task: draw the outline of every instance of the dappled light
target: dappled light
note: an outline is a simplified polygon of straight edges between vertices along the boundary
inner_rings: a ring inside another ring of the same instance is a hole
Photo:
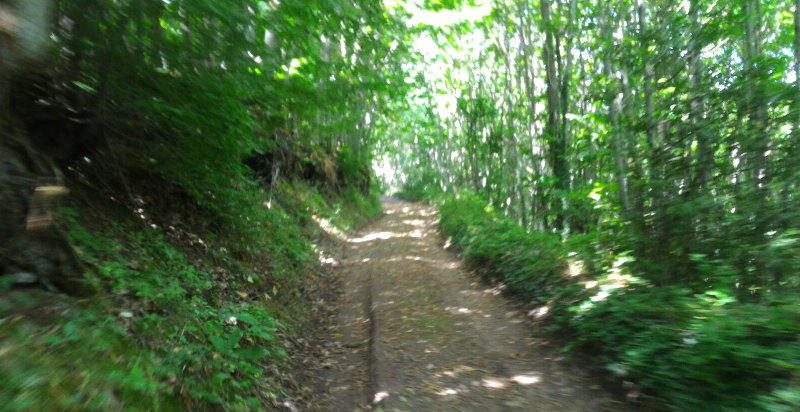
[[[337,266],[338,264],[338,260],[332,256],[331,255],[327,255],[323,252],[321,250],[318,259],[320,263],[320,264],[324,265]]]
[[[461,308],[451,307],[446,307],[445,310],[455,314],[469,314],[476,313],[475,311],[468,308],[460,307]]]
[[[406,67],[420,87],[379,140],[377,154],[384,171],[395,170],[390,187],[403,197],[440,205],[444,248],[462,253],[469,269],[500,286],[484,287],[487,296],[517,295],[530,304],[527,317],[568,337],[570,349],[591,348],[594,360],[617,379],[628,382],[628,400],[654,399],[673,410],[800,410],[800,398],[796,375],[800,321],[797,315],[800,257],[800,10],[798,1],[757,0],[617,1],[575,0],[497,0],[466,2],[390,2],[411,14],[407,24],[419,24],[411,41],[420,58]]]
[[[585,273],[585,262],[574,258],[568,258],[567,261],[567,275],[571,277],[579,276]]]
[[[539,376],[535,374],[525,374],[521,375],[517,375],[513,376],[510,380],[521,385],[532,385],[540,382],[541,380]]]
[[[438,392],[437,391],[437,395],[442,396],[455,395],[459,393],[459,391],[455,389],[450,388],[446,388],[442,390]]]
[[[543,318],[544,317],[550,312],[550,308],[547,306],[543,306],[536,308],[529,311],[528,314],[529,317],[533,317],[537,319]]]
[[[454,255],[440,247],[440,237],[432,228],[437,223],[437,215],[421,205],[390,201],[385,204],[385,218],[368,230],[350,238],[351,254],[343,264],[368,283],[370,292],[369,314],[373,320],[374,336],[371,341],[375,360],[375,393],[373,402],[386,410],[458,410],[461,406],[469,410],[522,410],[523,405],[585,405],[605,396],[588,389],[582,380],[562,379],[575,371],[565,372],[555,356],[530,335],[530,320],[545,316],[550,308],[543,306],[532,312],[509,306],[501,294],[507,288],[501,284],[488,288],[462,271]],[[559,374],[559,379],[549,380],[547,375],[535,369]],[[561,410],[583,410],[576,406]]]
[[[507,385],[506,383],[498,379],[490,378],[484,378],[481,383],[484,387],[492,389],[502,389],[506,387]]]
[[[423,235],[421,231],[417,230],[415,230],[408,232],[379,232],[368,234],[362,237],[356,238],[349,238],[347,241],[351,243],[361,243],[368,242],[376,240],[385,240],[400,237],[404,237],[419,238]]]
[[[348,239],[348,242],[353,243],[360,243],[372,241],[378,239],[383,240],[390,239],[394,237],[403,236],[397,233],[389,232],[378,232],[376,233],[372,233],[362,237],[358,238],[354,238]]]
[[[328,219],[320,217],[316,215],[312,215],[312,218],[319,226],[322,229],[327,233],[332,236],[339,239],[345,239],[346,235]]]
[[[800,411],[800,0],[112,0],[0,0],[0,410],[7,411],[454,411]]]
[[[388,392],[384,391],[382,391],[375,393],[372,403],[377,404],[381,402],[390,396]]]

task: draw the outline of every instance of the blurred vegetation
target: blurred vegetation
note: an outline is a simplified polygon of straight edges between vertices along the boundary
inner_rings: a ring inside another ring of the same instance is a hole
[[[388,83],[399,77],[406,46],[392,34],[400,24],[372,1],[275,2],[271,1],[122,1],[106,2],[54,1],[50,20],[42,22],[49,54],[1,73],[0,90],[13,104],[3,107],[3,166],[0,171],[4,218],[16,212],[6,200],[35,191],[38,174],[53,175],[71,191],[46,234],[59,242],[44,243],[27,232],[1,242],[0,269],[0,410],[270,410],[302,395],[290,372],[297,330],[306,326],[312,290],[326,282],[318,260],[336,247],[328,231],[346,232],[381,213],[370,173],[372,124],[382,103],[401,97],[405,89]],[[0,3],[3,18],[31,19],[16,2]],[[25,240],[26,256],[9,251],[21,239]],[[28,168],[25,159],[35,159],[47,167]],[[25,37],[5,25],[3,35]],[[1,43],[4,59],[15,50]],[[74,256],[67,268],[61,255]],[[15,180],[20,172],[32,178]]]
[[[569,346],[585,348],[626,386],[631,398],[640,393],[674,411],[800,410],[800,343],[798,339],[800,199],[800,3],[774,0],[706,1],[495,0],[488,2],[425,2],[426,7],[456,9],[461,17],[449,22],[417,18],[415,46],[425,51],[412,72],[417,88],[379,145],[379,161],[387,171],[382,180],[405,197],[442,202],[442,227],[476,269],[532,302],[534,313],[546,313]]]
[[[340,195],[323,195],[311,184],[300,182],[284,182],[276,195],[273,207],[260,219],[261,239],[230,239],[238,233],[232,228],[223,237],[190,223],[148,227],[135,216],[124,218],[121,211],[100,202],[62,210],[61,224],[71,243],[88,268],[81,282],[95,293],[83,298],[53,297],[52,293],[4,288],[0,295],[0,335],[4,350],[0,368],[0,399],[8,410],[161,410],[202,409],[261,410],[275,406],[280,399],[293,398],[289,355],[297,328],[307,322],[305,311],[311,297],[305,296],[324,275],[318,268],[319,253],[331,253],[325,235],[311,215],[328,219],[343,232],[380,212],[375,198],[368,199],[357,190]]]
[[[533,317],[547,318],[568,344],[567,348],[582,347],[590,352],[617,378],[641,385],[647,395],[658,399],[659,403],[680,411],[709,410],[753,410],[792,411],[800,407],[800,399],[797,384],[797,366],[800,361],[800,314],[797,310],[797,294],[773,291],[757,301],[736,298],[734,290],[725,288],[693,289],[689,283],[656,286],[650,273],[644,272],[631,253],[618,246],[619,242],[593,233],[574,237],[563,243],[558,235],[528,231],[486,205],[486,201],[472,194],[442,202],[440,226],[471,265],[490,280],[503,283],[508,290],[523,297],[531,304]]]
[[[758,0],[724,1],[471,0],[369,1],[118,0],[101,4],[87,0],[0,0],[0,348],[0,404],[10,410],[264,410],[294,397],[289,369],[294,334],[304,321],[310,287],[321,278],[318,264],[331,234],[359,225],[380,212],[375,189],[398,190],[403,197],[441,201],[442,228],[476,269],[530,301],[534,316],[544,317],[574,347],[586,348],[613,375],[671,410],[798,410],[800,243],[800,22],[798,1]],[[57,201],[69,188],[71,192],[56,214]]]

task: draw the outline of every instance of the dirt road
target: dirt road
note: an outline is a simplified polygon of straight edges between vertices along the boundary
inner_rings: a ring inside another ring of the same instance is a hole
[[[616,411],[626,409],[578,367],[565,364],[557,352],[547,346],[545,334],[537,329],[524,311],[464,270],[456,254],[443,248],[444,242],[435,230],[436,216],[434,208],[385,198],[386,216],[348,240],[345,258],[341,265],[344,287],[337,325],[330,333],[336,341],[325,371],[320,371],[327,394],[322,409],[334,411],[374,410],[395,411]]]

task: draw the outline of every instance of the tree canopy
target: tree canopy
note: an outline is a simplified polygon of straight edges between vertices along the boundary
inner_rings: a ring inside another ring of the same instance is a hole
[[[43,1],[0,0],[0,293],[33,279],[54,292],[107,294],[106,305],[122,302],[144,314],[139,321],[106,321],[107,354],[120,355],[135,326],[155,336],[134,348],[143,363],[134,384],[119,378],[118,364],[103,395],[82,404],[101,408],[114,404],[113,395],[170,399],[190,409],[230,405],[242,410],[273,402],[277,385],[264,384],[256,364],[286,357],[275,342],[281,311],[266,311],[282,284],[299,298],[305,270],[323,254],[316,242],[320,225],[373,211],[378,190],[441,204],[441,228],[474,266],[554,317],[551,324],[572,346],[590,349],[607,370],[672,410],[798,410],[800,245],[800,0],[187,0]],[[15,332],[31,351],[83,340],[76,327],[105,317],[104,306],[52,333]],[[49,193],[63,195],[68,187],[78,193],[60,213]],[[41,399],[71,390],[37,383]],[[176,324],[202,318],[186,336]],[[239,316],[244,324],[211,322],[221,316]],[[0,396],[20,410],[28,398]],[[17,366],[0,361],[0,378]],[[220,293],[209,290],[230,280],[231,287]],[[61,363],[63,383],[73,379]],[[34,365],[39,355],[18,356]],[[26,380],[9,386],[26,392]],[[256,282],[256,267],[269,275]],[[85,401],[57,405],[65,410]]]
[[[408,19],[416,61],[407,74],[415,87],[395,118],[388,118],[378,138],[376,160],[385,182],[411,197],[483,199],[478,205],[465,201],[443,209],[443,225],[470,258],[534,302],[563,306],[564,326],[578,330],[579,341],[604,348],[607,364],[619,365],[677,410],[730,408],[788,410],[797,405],[783,384],[771,384],[773,400],[761,403],[749,389],[761,385],[738,375],[767,373],[796,377],[797,352],[785,359],[787,369],[778,372],[773,364],[753,361],[766,346],[776,353],[797,344],[797,340],[762,336],[764,348],[746,347],[762,333],[747,328],[796,330],[797,265],[800,125],[800,37],[797,2],[762,0],[724,1],[666,1],[499,0],[456,4],[430,3],[408,7],[416,18]],[[560,280],[547,278],[558,261],[570,261],[597,273],[580,282],[588,288],[617,287],[602,281],[621,270],[635,276],[639,285],[581,297],[564,291]],[[747,353],[738,362],[733,354],[709,349],[716,345]],[[662,303],[664,312],[649,314],[642,302]],[[714,365],[714,356],[730,357],[729,366]],[[532,234],[526,239],[510,226],[512,222]],[[707,307],[725,308],[713,316],[704,311]],[[482,216],[483,205],[500,215]],[[744,319],[750,316],[760,317],[760,327]],[[722,325],[716,316],[728,316],[725,333]],[[690,351],[684,342],[702,342]],[[430,10],[440,10],[438,19],[430,17]],[[664,324],[677,330],[667,334]],[[730,395],[740,389],[743,397]]]

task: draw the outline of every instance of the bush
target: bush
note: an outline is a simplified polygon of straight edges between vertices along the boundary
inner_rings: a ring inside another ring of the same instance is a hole
[[[616,239],[601,238],[593,234],[575,236],[563,242],[555,235],[537,232],[530,233],[486,206],[486,202],[473,194],[446,200],[440,207],[440,228],[462,252],[467,261],[488,279],[505,283],[508,290],[537,306],[547,305],[553,326],[569,337],[567,348],[580,347],[592,351],[611,373],[620,378],[638,383],[646,394],[672,410],[679,411],[713,410],[718,411],[762,410],[777,411],[799,410],[800,404],[797,379],[800,366],[800,317],[796,309],[796,298],[772,294],[772,300],[758,304],[737,302],[734,294],[712,289],[698,295],[689,288],[675,285],[656,287],[634,274],[633,259],[628,252],[614,250]],[[698,265],[706,271],[709,265]]]

